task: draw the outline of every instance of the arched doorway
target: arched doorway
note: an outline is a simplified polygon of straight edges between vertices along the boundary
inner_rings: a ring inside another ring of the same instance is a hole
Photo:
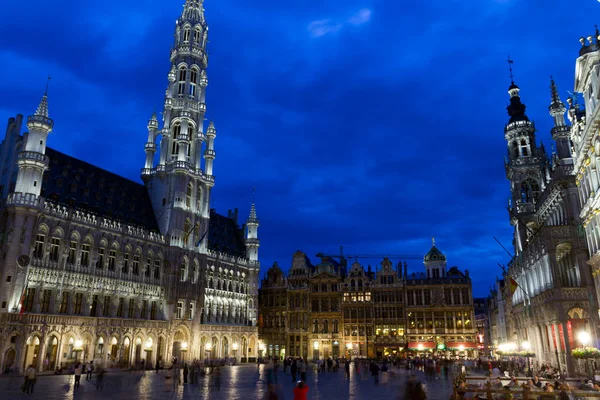
[[[135,344],[135,356],[134,360],[136,365],[140,365],[142,361],[142,340],[139,338],[137,338]]]
[[[157,361],[162,361],[163,359],[164,338],[161,335],[158,339],[157,346]]]
[[[203,359],[208,358],[208,354],[209,354],[207,350],[207,341],[206,337],[202,337],[200,340],[200,360],[205,360]]]
[[[229,343],[227,337],[223,337],[222,341],[221,356],[223,358],[225,358],[229,356]]]
[[[188,348],[187,336],[182,330],[178,330],[175,334],[173,340],[172,357],[177,358],[177,362],[183,362],[185,359],[185,353],[187,352]]]
[[[116,363],[118,360],[118,342],[116,337],[112,337],[111,339],[110,346],[110,358],[111,362]]]
[[[33,365],[36,369],[38,365],[39,350],[40,344],[40,340],[38,336],[31,336],[26,340],[25,355],[23,369],[26,369],[29,365]]]
[[[9,348],[5,353],[4,358],[4,362],[2,368],[2,372],[4,373],[8,373],[10,372],[10,368],[14,365],[16,357],[16,350],[13,348]]]
[[[217,358],[220,356],[219,351],[219,344],[218,339],[217,337],[213,337],[211,341],[211,346],[212,350],[211,357],[213,358]]]
[[[56,368],[56,364],[58,351],[58,340],[56,336],[50,336],[47,341],[45,358],[44,365],[44,369],[49,370],[53,370]]]
[[[129,337],[125,338],[123,345],[123,362],[127,365],[129,365],[130,361],[131,343]]]
[[[244,337],[242,337],[241,344],[241,353],[242,351],[241,357],[241,361],[243,362],[247,362],[248,360],[248,343],[246,338]]]
[[[248,357],[250,357],[253,355],[251,354],[256,354],[257,349],[256,348],[257,345],[255,337],[251,337],[250,342],[248,349]]]

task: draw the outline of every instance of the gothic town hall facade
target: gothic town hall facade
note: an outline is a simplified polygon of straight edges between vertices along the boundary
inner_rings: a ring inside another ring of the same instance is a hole
[[[245,226],[237,224],[237,210],[223,216],[210,209],[210,195],[215,182],[213,171],[216,131],[214,124],[204,127],[207,57],[207,27],[201,0],[186,0],[182,14],[177,20],[162,123],[153,115],[147,124],[146,161],[141,173],[143,184],[131,181],[52,149],[53,120],[49,117],[47,92],[43,97],[35,113],[26,119],[27,132],[21,134],[23,115],[9,119],[5,138],[1,146],[0,271],[0,366],[4,369],[14,365],[20,370],[31,363],[39,369],[51,369],[77,361],[93,361],[108,366],[125,366],[145,362],[150,365],[161,359],[167,366],[173,357],[183,360],[234,357],[240,362],[251,361],[257,356],[258,341],[256,321],[258,270],[258,220],[253,203]]]

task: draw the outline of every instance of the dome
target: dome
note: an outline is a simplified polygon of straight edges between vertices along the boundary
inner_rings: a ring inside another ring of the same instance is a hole
[[[434,261],[446,261],[446,256],[434,245],[433,245],[429,252],[425,255],[424,260],[425,262]]]

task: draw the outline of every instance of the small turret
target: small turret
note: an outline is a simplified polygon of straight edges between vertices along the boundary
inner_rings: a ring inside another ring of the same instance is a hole
[[[552,137],[556,143],[557,158],[560,160],[565,159],[569,159],[573,156],[571,155],[570,136],[570,129],[565,122],[565,117],[566,107],[559,97],[557,88],[554,79],[550,76],[551,82],[550,86],[551,92],[551,103],[549,107],[549,112],[554,120],[554,126],[551,131]]]
[[[146,158],[145,169],[151,169],[153,165],[153,159],[156,151],[156,147],[155,140],[158,133],[158,122],[156,112],[153,112],[151,119],[148,122],[147,128],[148,130],[148,140],[145,146]]]
[[[258,249],[260,245],[260,241],[258,237],[257,231],[259,226],[259,221],[257,217],[256,209],[255,204],[254,197],[253,195],[253,200],[248,220],[247,219],[246,225],[247,229],[245,242],[246,248],[246,254],[248,259],[252,261],[258,261]]]
[[[35,113],[27,118],[27,125],[29,132],[25,145],[24,150],[19,153],[17,163],[19,167],[15,189],[15,193],[31,194],[36,196],[40,196],[43,175],[44,171],[48,169],[49,162],[48,158],[45,154],[47,138],[53,127],[53,120],[49,118],[48,107],[48,96],[47,94],[48,86],[46,86],[46,90],[39,104]]]

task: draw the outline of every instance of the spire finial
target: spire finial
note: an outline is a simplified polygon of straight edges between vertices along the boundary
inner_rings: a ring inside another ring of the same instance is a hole
[[[551,91],[551,98],[552,102],[557,104],[560,103],[560,99],[559,97],[557,88],[554,80],[552,75],[550,76],[551,82],[551,87],[550,85]]]
[[[435,246],[435,237],[432,236],[431,240],[432,238],[432,246]]]
[[[511,83],[514,83],[514,77],[512,69],[512,65],[514,62],[515,61],[510,58],[510,56],[509,54],[507,61],[507,62],[509,66],[509,76],[511,80]]]
[[[47,96],[48,91],[49,83],[51,79],[51,77],[49,74],[47,80],[45,90],[44,96],[45,95]]]
[[[252,197],[252,202],[254,205],[255,201],[255,197],[256,189],[253,185],[252,192],[253,192]]]

